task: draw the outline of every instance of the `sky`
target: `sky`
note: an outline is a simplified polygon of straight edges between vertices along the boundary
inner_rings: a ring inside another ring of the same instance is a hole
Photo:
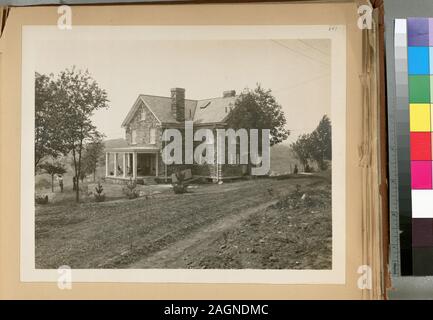
[[[36,72],[56,75],[60,71],[73,66],[83,70],[87,69],[100,86],[107,91],[110,109],[99,110],[93,115],[93,120],[99,131],[105,134],[107,139],[124,138],[124,132],[121,123],[137,98],[139,94],[170,96],[170,89],[176,87],[186,88],[186,99],[204,99],[222,96],[223,91],[232,90],[240,92],[245,88],[254,88],[258,82],[265,88],[271,89],[278,103],[282,106],[287,122],[286,127],[292,132],[285,143],[294,142],[300,134],[313,131],[324,114],[331,117],[331,68],[330,63],[331,53],[330,40],[289,40],[285,39],[265,40],[172,40],[103,40],[93,41],[84,38],[71,41],[54,40],[40,41],[36,47]]]

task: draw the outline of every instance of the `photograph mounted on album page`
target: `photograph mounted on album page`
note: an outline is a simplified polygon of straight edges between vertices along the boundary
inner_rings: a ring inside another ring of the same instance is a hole
[[[361,298],[363,293],[357,284],[362,259],[361,184],[357,147],[362,138],[361,87],[358,78],[362,44],[355,5],[251,4],[247,5],[117,6],[11,8],[0,43],[2,122],[1,136],[2,208],[1,240],[2,288],[22,297],[33,297],[42,286],[49,297],[87,297],[89,288],[98,297],[181,297],[172,288],[182,288],[182,298],[217,297],[216,286],[232,297],[317,298],[329,296]],[[246,290],[247,284],[261,290]],[[332,10],[332,16],[320,14]]]

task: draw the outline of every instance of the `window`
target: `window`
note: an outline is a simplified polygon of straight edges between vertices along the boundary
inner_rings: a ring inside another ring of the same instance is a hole
[[[131,144],[137,144],[137,132],[134,128],[132,131],[131,129]]]
[[[150,144],[155,144],[156,142],[156,129],[154,128],[150,128]]]

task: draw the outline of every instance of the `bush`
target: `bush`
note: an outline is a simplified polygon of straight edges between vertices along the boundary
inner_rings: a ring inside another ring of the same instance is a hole
[[[136,180],[132,180],[132,178],[130,178],[130,179],[123,191],[128,198],[129,199],[134,199],[139,197],[139,193],[137,189],[136,190],[137,184]]]
[[[46,179],[44,178],[40,178],[35,184],[35,188],[38,189],[47,189],[51,187],[51,183]]]
[[[175,175],[178,181],[172,184],[174,193],[177,194],[182,194],[187,193],[187,186],[184,182],[184,177],[185,177],[184,173],[179,171]]]
[[[37,195],[36,194],[35,201],[38,205],[39,204],[43,205],[48,204],[48,200],[49,200],[47,195],[44,196],[40,195],[41,196]]]
[[[105,193],[104,195],[103,190],[104,190],[100,182],[98,182],[97,186],[95,188],[95,194],[94,194],[96,202],[104,202],[105,200]]]

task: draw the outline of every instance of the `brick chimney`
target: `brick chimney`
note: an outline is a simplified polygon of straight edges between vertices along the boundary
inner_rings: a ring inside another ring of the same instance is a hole
[[[224,91],[223,94],[223,98],[231,97],[235,97],[236,95],[236,91],[234,90],[227,90],[229,91]]]
[[[171,111],[176,121],[183,122],[185,121],[185,89],[181,88],[172,88],[171,91]]]

